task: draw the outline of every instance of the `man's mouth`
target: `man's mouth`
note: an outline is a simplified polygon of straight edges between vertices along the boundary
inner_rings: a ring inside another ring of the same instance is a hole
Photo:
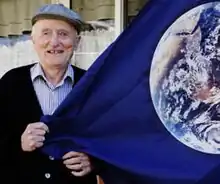
[[[64,52],[63,50],[48,50],[47,53],[57,55],[55,54],[60,54]]]

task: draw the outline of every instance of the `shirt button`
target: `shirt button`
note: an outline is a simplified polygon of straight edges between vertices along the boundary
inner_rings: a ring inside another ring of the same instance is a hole
[[[49,157],[50,160],[54,160],[54,157],[50,156]]]
[[[45,178],[49,179],[51,177],[50,173],[45,173]]]

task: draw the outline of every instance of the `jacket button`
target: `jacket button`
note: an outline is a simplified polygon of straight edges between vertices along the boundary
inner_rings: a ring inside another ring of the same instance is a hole
[[[49,173],[45,173],[45,178],[49,179],[51,176],[51,174]]]
[[[50,160],[54,160],[54,157],[50,156],[49,157]]]

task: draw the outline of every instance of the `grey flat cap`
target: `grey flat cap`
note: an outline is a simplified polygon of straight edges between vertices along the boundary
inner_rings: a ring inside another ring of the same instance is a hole
[[[82,20],[79,14],[70,9],[66,7],[62,4],[47,4],[39,8],[35,15],[32,18],[32,25],[33,25],[40,19],[54,19],[63,20],[69,22],[69,23],[74,25],[78,32],[80,32],[85,24]]]

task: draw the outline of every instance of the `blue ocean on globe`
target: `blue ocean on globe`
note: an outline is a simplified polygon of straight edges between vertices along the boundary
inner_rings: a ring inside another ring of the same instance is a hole
[[[150,75],[150,84],[152,99],[157,113],[167,130],[177,139],[187,146],[201,152],[213,154],[220,154],[220,2],[214,2],[201,5],[190,10],[177,19],[166,31],[159,42],[153,57]]]

